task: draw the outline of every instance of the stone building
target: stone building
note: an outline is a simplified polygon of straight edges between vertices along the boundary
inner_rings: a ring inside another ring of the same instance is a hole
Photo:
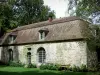
[[[89,28],[89,23],[79,18],[74,16],[75,17],[68,17],[57,19],[50,20],[42,22],[32,24],[19,27],[14,29],[10,32],[5,34],[2,39],[0,45],[0,60],[3,62],[7,63],[10,61],[20,62],[24,64],[30,63],[38,65],[40,65],[44,63],[50,63],[64,65],[68,65],[70,64],[72,66],[76,65],[77,66],[86,65],[87,67],[91,67],[96,64],[97,64],[97,58],[95,49],[93,45],[90,45],[93,47],[89,47],[90,39],[94,37],[93,36]]]

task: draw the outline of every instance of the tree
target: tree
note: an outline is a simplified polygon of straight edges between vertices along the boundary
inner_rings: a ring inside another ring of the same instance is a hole
[[[68,11],[71,11],[69,12],[71,15],[75,15],[80,17],[91,22],[92,24],[91,26],[90,24],[90,29],[92,34],[95,34],[93,36],[95,37],[91,39],[90,37],[91,40],[89,40],[90,44],[89,42],[90,46],[93,46],[93,44],[96,48],[96,50],[100,49],[100,39],[99,41],[100,38],[100,0],[69,0],[69,7]],[[98,23],[99,25],[97,25]]]
[[[72,15],[75,14],[75,15],[87,20],[93,23],[94,23],[94,17],[95,18],[97,18],[98,15],[100,15],[100,0],[69,0],[69,7],[68,11],[73,10],[70,14]],[[95,22],[96,20],[100,23],[100,21],[98,21],[99,20],[99,16],[98,19],[96,19]],[[75,10],[72,9],[75,8]]]
[[[31,24],[32,23],[36,22],[43,21],[47,20],[49,15],[52,14],[53,17],[55,18],[54,10],[53,12],[48,6],[44,6],[43,4],[43,0],[18,0],[15,4],[16,9],[15,7],[14,10],[16,14],[14,15],[19,19],[17,19],[19,23],[19,25]]]
[[[2,36],[6,30],[11,29],[16,25],[14,22],[13,17],[13,13],[10,5],[8,4],[10,3],[0,3],[0,36]]]
[[[33,23],[47,20],[49,16],[50,15],[54,17],[55,19],[55,12],[48,7],[49,6],[44,6],[43,3],[44,3],[43,0],[6,0],[6,2],[0,2],[0,35],[1,37],[4,33],[5,32],[12,29],[18,27],[16,26],[20,26]]]

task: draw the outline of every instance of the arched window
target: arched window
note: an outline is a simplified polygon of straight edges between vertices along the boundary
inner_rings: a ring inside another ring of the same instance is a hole
[[[8,50],[9,56],[9,61],[13,61],[13,53],[12,49],[10,49]]]
[[[41,47],[42,48],[39,48],[37,52],[38,52],[38,62],[40,63],[44,63],[46,58],[46,54],[45,49]]]
[[[27,52],[27,63],[30,64],[31,64],[31,52]]]

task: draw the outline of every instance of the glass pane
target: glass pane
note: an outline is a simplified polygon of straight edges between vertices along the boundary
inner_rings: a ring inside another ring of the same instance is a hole
[[[39,62],[43,63],[45,58],[45,51],[44,50],[40,50],[39,53]]]

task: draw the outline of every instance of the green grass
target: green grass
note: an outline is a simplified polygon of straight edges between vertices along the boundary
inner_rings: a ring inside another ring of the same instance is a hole
[[[0,66],[0,75],[100,75],[100,73],[98,72],[70,72],[60,71],[46,70],[42,70],[34,68],[30,68],[16,67],[4,66]]]

